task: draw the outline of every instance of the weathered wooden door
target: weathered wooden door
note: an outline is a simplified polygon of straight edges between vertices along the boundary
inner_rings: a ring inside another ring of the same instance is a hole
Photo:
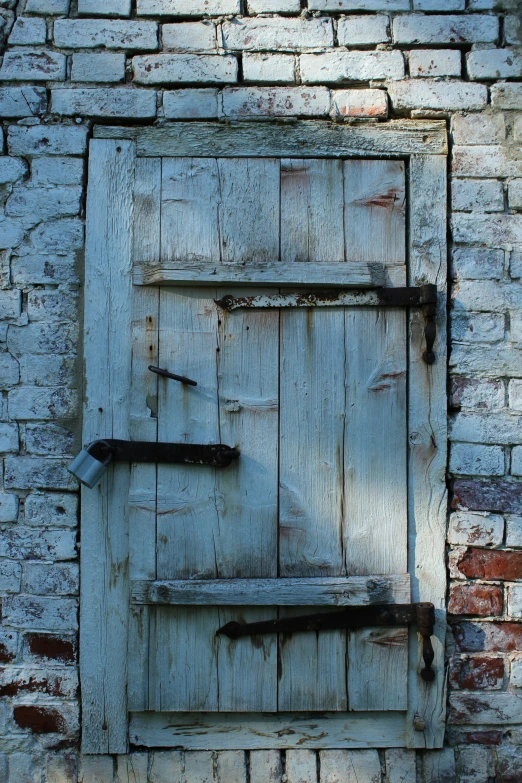
[[[92,143],[89,203],[86,327],[87,388],[84,439],[125,436],[133,440],[227,444],[241,452],[230,467],[163,465],[116,466],[97,490],[84,490],[82,551],[93,572],[84,575],[82,650],[86,751],[120,748],[128,739],[138,745],[213,748],[424,746],[440,744],[443,679],[440,630],[436,642],[435,682],[422,682],[419,634],[406,626],[257,635],[234,640],[215,633],[228,620],[247,622],[362,605],[433,601],[441,609],[444,592],[440,533],[444,456],[443,340],[436,340],[436,365],[424,364],[422,314],[402,307],[339,305],[317,292],[436,282],[435,255],[440,262],[444,197],[442,157],[404,159],[348,157],[328,150],[308,157],[280,154],[278,146],[238,157],[218,145],[199,154],[150,147],[136,159],[133,141],[96,140]],[[411,190],[430,205],[411,227],[419,235],[408,270],[406,222],[408,172]],[[107,673],[100,687],[95,632],[105,612],[114,612],[111,638],[101,640]],[[110,715],[114,676],[127,696],[123,721]],[[150,372],[152,364],[195,380],[195,387]],[[107,389],[100,391],[100,352],[109,362]],[[124,670],[115,672],[106,656],[111,645]],[[227,294],[241,300],[231,312],[218,302]],[[307,301],[288,301],[288,294],[304,293]],[[128,645],[126,659],[115,647]],[[97,545],[106,557],[95,559]]]

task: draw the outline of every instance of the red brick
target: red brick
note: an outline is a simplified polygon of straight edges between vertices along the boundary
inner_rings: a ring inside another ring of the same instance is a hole
[[[453,490],[452,509],[459,509],[482,510],[492,512],[522,514],[522,482],[508,481],[504,479],[459,479],[454,482]]]
[[[451,586],[450,593],[450,599],[448,607],[449,613],[455,615],[475,615],[488,617],[501,615],[503,610],[503,592],[501,587],[494,585],[468,584],[457,584]]]
[[[456,648],[458,652],[501,652],[522,651],[522,624],[511,622],[464,622],[455,625],[453,629]]]
[[[488,550],[469,548],[457,559],[457,569],[468,578],[491,580],[500,580],[513,581],[522,578],[522,551]]]
[[[450,669],[450,683],[454,688],[471,690],[486,689],[501,687],[504,675],[504,658],[498,657],[475,656],[473,657],[456,657],[451,660]]]
[[[20,705],[14,707],[14,719],[18,726],[23,729],[27,729],[36,734],[57,733],[61,733],[65,731],[66,727],[66,722],[59,710],[49,707],[40,707],[33,705]]]
[[[472,731],[450,730],[450,745],[457,745],[476,744],[483,745],[496,746],[501,744],[504,732],[496,730]]]
[[[26,658],[40,662],[53,661],[64,663],[76,663],[76,641],[71,637],[61,637],[56,635],[43,633],[31,633],[26,635],[25,642]]]

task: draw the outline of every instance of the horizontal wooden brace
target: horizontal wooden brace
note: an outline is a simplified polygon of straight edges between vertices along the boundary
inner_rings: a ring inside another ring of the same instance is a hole
[[[179,605],[238,605],[345,606],[405,603],[410,602],[410,574],[399,575],[314,578],[230,579],[147,581],[133,581],[132,586],[132,601],[136,604]]]

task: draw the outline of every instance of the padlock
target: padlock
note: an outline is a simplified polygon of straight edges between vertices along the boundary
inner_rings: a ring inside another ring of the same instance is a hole
[[[68,471],[74,475],[81,483],[90,488],[94,487],[100,479],[106,470],[113,456],[112,451],[108,450],[108,455],[103,462],[94,457],[89,451],[94,446],[100,443],[97,441],[81,451],[69,466]]]

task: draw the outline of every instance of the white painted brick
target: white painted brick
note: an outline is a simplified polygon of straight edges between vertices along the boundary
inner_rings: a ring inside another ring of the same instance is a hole
[[[508,389],[509,399],[509,407],[514,410],[518,410],[522,411],[522,379],[515,379],[510,381]]]
[[[465,0],[413,0],[413,10],[418,11],[442,11],[446,12],[453,11],[465,11]]]
[[[410,4],[409,0],[309,0],[308,7],[310,10],[323,11],[331,11],[335,12],[344,11],[410,11]]]
[[[74,530],[65,529],[55,530],[40,530],[34,527],[19,526],[13,527],[8,527],[0,529],[0,556],[14,559],[25,560],[41,559],[45,560],[58,561],[70,560],[76,557]]]
[[[0,291],[0,319],[18,318],[21,313],[21,291],[14,289],[12,290],[4,290]]]
[[[82,194],[81,187],[59,186],[51,188],[37,188],[15,187],[6,204],[6,214],[14,217],[31,218],[33,223],[47,219],[78,215],[80,208],[80,201]]]
[[[522,243],[522,216],[516,214],[512,215],[496,214],[483,215],[476,213],[471,214],[463,213],[454,213],[452,224],[454,241],[465,244],[479,243],[496,247],[512,244]],[[516,307],[521,305],[513,305]]]
[[[7,389],[17,384],[19,380],[19,365],[17,361],[7,353],[0,353],[0,388],[3,390]]]
[[[42,420],[58,418],[71,418],[78,412],[78,397],[77,392],[63,387],[40,387],[22,386],[9,391],[9,415],[12,420]]]
[[[20,591],[21,573],[21,564],[8,560],[0,559],[0,593],[4,594],[11,593],[17,593]],[[0,668],[0,686],[1,684],[1,675],[2,671]]]
[[[507,611],[510,616],[518,619],[522,618],[522,585],[517,585],[513,584],[507,586]]]
[[[522,56],[515,49],[488,49],[484,50],[476,50],[469,53],[466,58],[469,77],[474,80],[481,80],[505,78],[516,78],[522,76]]]
[[[513,687],[522,688],[522,656],[517,656],[512,659],[511,663],[511,667],[510,682]]]
[[[470,147],[460,146],[455,146],[453,150],[452,163],[453,174],[457,176],[480,177],[506,177],[522,175],[522,160],[516,160],[504,146],[497,145],[493,146],[484,146],[479,145]]]
[[[236,14],[240,13],[240,0],[137,0],[137,14],[148,16],[162,15],[171,16],[219,16],[229,14]]]
[[[515,115],[514,119],[515,119],[513,127],[513,136],[516,141],[522,141],[522,117],[519,115]]]
[[[39,528],[48,527],[75,527],[77,523],[78,503],[78,498],[75,494],[55,493],[40,494],[32,493],[26,497],[25,508],[25,520],[26,524]]]
[[[43,355],[37,355],[26,353],[20,359],[20,371],[21,381],[24,383],[42,386],[55,386],[58,384],[64,386],[74,386],[74,366],[75,356]]]
[[[337,115],[348,118],[355,117],[367,118],[378,117],[386,118],[388,111],[387,93],[383,90],[363,89],[353,89],[351,90],[337,90],[332,93],[334,105],[334,109]]]
[[[453,441],[461,441],[471,443],[505,445],[522,444],[522,416],[506,413],[475,413],[463,412],[456,415],[451,426],[451,437]]]
[[[505,407],[505,389],[503,380],[488,380],[477,378],[469,378],[456,376],[451,379],[451,405],[457,408],[478,408],[484,410],[497,410]]]
[[[395,109],[424,109],[446,111],[479,110],[487,104],[487,89],[484,85],[473,84],[457,81],[440,82],[430,79],[413,78],[400,81],[392,81],[388,87],[390,98]]]
[[[78,317],[78,311],[79,297],[78,292],[74,291],[36,289],[28,293],[27,302],[27,312],[31,321],[45,320],[76,320]]]
[[[504,521],[501,515],[496,514],[484,515],[468,512],[451,513],[448,536],[448,540],[450,544],[467,546],[468,545],[481,546],[485,547],[490,546],[494,547],[502,545],[504,528]]]
[[[67,469],[70,459],[65,459],[18,456],[5,458],[5,467],[4,481],[6,489],[26,489],[30,490],[41,489],[68,490],[76,489],[77,483]]]
[[[118,20],[84,19],[68,19],[55,21],[54,30],[54,39],[56,46],[71,49],[79,49],[97,47],[101,46],[107,49],[154,50],[158,48],[158,26],[155,22]]]
[[[114,764],[112,756],[98,755],[94,756],[82,755],[79,778],[79,783],[104,783],[107,781],[112,781]]]
[[[160,54],[156,55],[135,56],[132,60],[135,81],[140,84],[175,83],[237,83],[237,60],[234,56],[212,55]]]
[[[245,54],[243,57],[243,78],[245,82],[282,84],[296,82],[295,65],[295,56],[286,54]]]
[[[519,16],[509,14],[504,17],[504,35],[507,44],[514,45],[520,45],[522,41],[522,22]]]
[[[17,656],[19,644],[19,634],[12,630],[0,629],[0,645],[5,655],[5,662],[9,662],[15,659]],[[0,765],[0,771],[2,770],[1,763]],[[1,776],[0,780],[2,780]]]
[[[18,513],[18,498],[16,495],[0,492],[0,523],[9,523],[17,521]]]
[[[37,354],[49,354],[70,353],[76,348],[78,337],[78,324],[29,323],[28,325],[21,327],[14,326],[10,327],[8,335],[8,348],[16,356],[24,357],[30,353]]]
[[[435,50],[431,49],[429,50],[412,50],[409,54],[409,60],[410,76],[415,78],[422,77],[434,77],[451,76],[460,77],[461,73],[461,56],[458,50],[443,49]]]
[[[509,282],[485,281],[463,281],[454,286],[452,294],[453,303],[455,310],[463,310],[481,312],[504,312],[508,309],[519,309],[522,303],[522,283],[513,281]],[[491,216],[492,220],[497,216]]]
[[[415,783],[416,779],[416,752],[402,748],[391,748],[385,750],[385,762],[386,772],[385,783]]]
[[[268,117],[281,116],[324,116],[328,114],[330,107],[330,99],[329,92],[325,87],[313,88],[302,87],[288,88],[232,88],[223,90],[223,112],[225,116],[232,117],[264,116]]]
[[[0,453],[11,453],[19,451],[19,443],[18,428],[15,423],[0,422]]]
[[[454,748],[447,747],[440,750],[433,750],[429,753],[419,755],[418,760],[418,770],[420,774],[418,779],[424,783],[453,783],[457,781],[455,765]]]
[[[32,127],[13,126],[9,128],[8,135],[9,152],[13,155],[81,155],[86,152],[88,128],[81,126],[65,126],[61,125],[47,126],[41,125]]]
[[[47,32],[46,20],[34,17],[19,17],[16,21],[9,36],[8,45],[30,45],[45,44]]]
[[[82,180],[84,168],[84,163],[81,158],[61,157],[36,157],[31,164],[31,178],[28,184],[37,186],[54,185],[73,185],[80,184]]]
[[[14,257],[11,266],[12,280],[15,285],[42,284],[75,283],[80,282],[74,259],[50,255]]]
[[[27,424],[24,429],[24,445],[26,453],[36,455],[46,456],[44,455],[54,456],[73,455],[75,442],[74,432],[64,427],[46,421],[42,423]]]
[[[522,360],[522,351],[508,345],[498,344],[494,346],[476,345],[471,352],[468,345],[456,344],[452,347],[449,364],[452,371],[462,374],[478,374],[488,378],[493,378],[501,376],[510,377],[516,377],[520,375],[520,368]]]
[[[17,247],[22,241],[24,237],[25,231],[23,223],[21,221],[0,217],[0,249],[11,248]]]
[[[183,90],[165,91],[163,95],[163,107],[166,118],[181,119],[209,119],[216,118],[218,113],[218,93],[217,89],[207,88],[208,89],[189,89]]]
[[[301,9],[300,0],[248,0],[248,10],[250,14],[267,13],[299,13]]]
[[[25,11],[31,13],[54,16],[55,15],[65,15],[68,13],[69,9],[70,0],[27,0]]]
[[[457,756],[458,768],[458,779],[459,783],[488,783],[498,767],[495,767],[490,748],[475,745],[466,747],[466,746],[459,748]]]
[[[522,209],[522,178],[513,180],[509,183],[508,192],[508,196],[509,206],[514,209]]]
[[[512,453],[511,460],[511,472],[513,475],[522,476],[522,446],[518,446],[513,448]]]
[[[512,516],[510,515],[506,517],[506,546],[515,548],[522,547],[522,516]]]
[[[76,600],[72,598],[64,598],[18,595],[7,597],[3,602],[3,614],[4,622],[17,628],[28,628],[32,630],[53,631],[77,630],[77,617]]]
[[[42,693],[67,699],[73,699],[77,696],[78,686],[78,674],[72,667],[38,668],[26,666],[22,667],[10,666],[0,670],[0,691],[3,686],[13,686],[20,694],[25,693],[41,694]],[[40,766],[38,762],[37,768]]]
[[[470,247],[472,248],[454,248],[451,268],[453,279],[498,279],[502,278],[504,269],[504,251],[496,249]]]
[[[79,568],[77,563],[67,563],[53,564],[28,562],[23,564],[22,592],[40,595],[77,595],[79,586]]]
[[[343,18],[339,20],[338,27],[338,41],[340,46],[365,45],[381,43],[385,43],[389,41],[391,37],[390,26],[390,20],[388,16],[379,14],[380,15],[356,15]]]
[[[27,164],[22,158],[10,157],[0,157],[0,184],[14,183],[23,177],[27,171]]]
[[[454,341],[470,343],[483,342],[496,342],[504,340],[505,324],[505,315],[488,313],[472,313],[463,315],[457,314],[452,317],[451,324],[451,336]]]
[[[51,108],[53,112],[64,116],[85,115],[92,117],[125,118],[152,118],[156,116],[156,92],[151,90],[137,90],[130,88],[123,87],[119,88],[92,88],[58,89],[52,91]]]
[[[6,87],[0,88],[0,117],[18,118],[25,117],[38,116],[45,113],[47,106],[46,88],[27,86],[21,87]]]
[[[34,50],[21,47],[5,53],[0,73],[0,80],[11,81],[61,81],[65,79],[66,60],[65,56],[50,50]]]
[[[441,44],[459,43],[494,42],[498,36],[498,19],[491,15],[437,15],[409,14],[397,16],[393,22],[393,36],[395,43],[410,44],[436,43]]]
[[[453,209],[459,211],[474,211],[476,210],[486,212],[503,211],[504,205],[504,199],[502,183],[496,180],[454,179],[451,186],[452,204]]]
[[[77,770],[77,757],[73,754],[61,755],[49,754],[46,759],[45,783],[77,783],[78,779]]]
[[[216,50],[217,45],[215,24],[209,21],[203,21],[201,22],[195,22],[171,24],[166,24],[162,26],[163,38],[163,48],[167,50],[176,51],[184,51],[188,52],[195,51],[209,51]]]
[[[129,17],[131,12],[131,0],[106,0],[102,3],[98,0],[78,0],[78,12],[80,16]]]
[[[334,45],[333,29],[331,20],[326,18],[308,19],[298,19],[262,17],[253,19],[237,19],[223,24],[222,29],[224,48],[231,50],[287,50],[294,51],[310,48],[317,48],[330,47]]]
[[[312,83],[360,81],[366,81],[374,79],[401,79],[404,75],[404,61],[401,51],[383,51],[365,52],[335,52],[324,54],[308,54],[300,56],[300,63],[301,75],[303,82]]]
[[[40,783],[37,765],[36,760],[31,753],[14,752],[9,755],[9,783],[17,783],[18,780],[21,783]]]
[[[115,83],[123,81],[125,74],[125,55],[122,53],[108,52],[94,53],[75,53],[72,58],[71,80],[75,82],[104,82]]]
[[[513,84],[505,83],[496,84],[491,87],[491,100],[493,109],[522,110],[522,83]]]
[[[522,278],[522,251],[512,250],[509,254],[509,266],[510,276],[513,278]]]
[[[458,443],[454,443],[451,447],[451,453],[449,469],[453,474],[468,475],[493,476],[499,476],[504,475],[505,470],[504,457],[504,448],[497,446],[487,446]]]
[[[481,113],[480,115],[474,114],[456,114],[451,117],[451,129],[455,145],[482,145],[497,144],[505,140],[506,136],[506,132],[504,115],[499,113],[491,114],[487,114]]]
[[[511,340],[515,343],[522,343],[522,310],[518,310],[510,313],[510,328]]]

